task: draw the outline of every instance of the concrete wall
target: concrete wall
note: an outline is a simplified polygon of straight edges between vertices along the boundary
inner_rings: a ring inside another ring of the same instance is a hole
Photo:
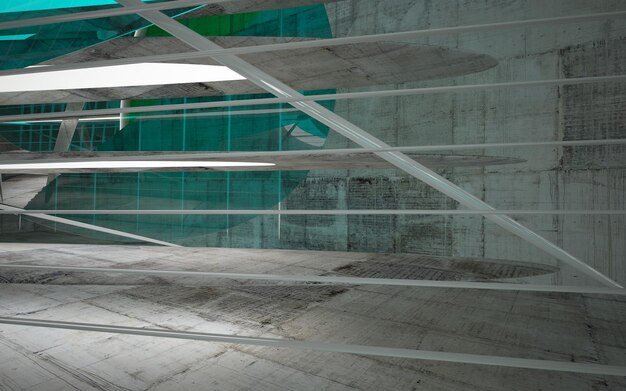
[[[516,88],[476,92],[338,101],[335,111],[392,145],[417,145],[622,138],[626,137],[626,83],[603,83],[585,86]],[[476,216],[282,216],[263,216],[246,221],[226,231],[192,236],[180,244],[199,246],[281,248],[411,253],[499,258],[556,264],[554,259],[499,228]],[[465,189],[500,209],[625,209],[626,151],[623,146],[604,147],[488,149],[461,153],[516,157],[526,159],[524,164],[448,168],[439,172]],[[420,83],[375,87],[379,89],[548,79],[625,73],[626,63],[626,20],[611,20],[440,36],[411,40],[417,44],[439,45],[488,54],[498,59],[499,65],[487,71],[458,78]],[[346,36],[591,13],[626,9],[624,1],[554,0],[550,1],[458,0],[345,0],[326,5],[334,36]],[[312,172],[280,205],[285,209],[419,209],[456,209],[457,203],[395,169],[370,170],[329,170]],[[626,284],[626,216],[523,216],[518,220],[620,282]],[[332,133],[327,148],[353,146],[347,140]],[[566,268],[559,278],[570,284],[582,279]],[[253,195],[257,197],[275,197],[275,193]],[[291,185],[283,178],[284,194]]]
[[[582,86],[517,88],[467,93],[367,99],[337,102],[337,112],[392,145],[411,145],[622,138],[626,136],[626,83],[602,83]],[[440,170],[446,177],[496,207],[506,209],[624,209],[626,150],[623,146],[606,147],[485,149],[484,154],[527,158],[523,164]],[[489,71],[454,79],[384,88],[481,83],[623,74],[626,67],[626,23],[622,18],[606,21],[558,25],[434,37],[413,41],[420,44],[444,45],[489,54],[499,59],[499,65]],[[510,234],[478,217],[353,216],[349,217],[289,217],[282,218],[280,246],[362,251],[409,252],[443,255],[479,256],[553,263],[553,259]],[[626,4],[618,1],[517,1],[398,0],[389,1],[360,0],[339,2],[326,6],[336,36],[357,35],[609,11],[626,8]],[[283,206],[287,208],[456,208],[455,202],[397,171],[391,170],[372,170],[311,172],[305,184],[290,195]],[[626,216],[524,216],[518,220],[620,282],[625,284]],[[329,145],[340,147],[350,144],[340,136],[330,136]],[[577,273],[567,271],[561,275],[565,282],[578,281]]]

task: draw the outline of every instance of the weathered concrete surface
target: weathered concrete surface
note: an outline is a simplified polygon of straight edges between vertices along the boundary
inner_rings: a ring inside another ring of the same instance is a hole
[[[337,101],[336,112],[392,145],[535,141],[626,137],[625,82],[560,88],[546,87],[494,90],[481,92]],[[458,167],[438,171],[455,183],[498,208],[555,209],[626,209],[626,172],[624,147],[603,146],[574,148],[524,148],[507,150],[508,156],[524,158],[528,162],[524,165],[477,168]],[[622,74],[626,63],[626,22],[623,18],[603,21],[441,36],[415,40],[415,43],[457,47],[490,55],[498,59],[499,65],[485,72],[429,83],[405,83],[397,87],[417,87],[458,84],[469,84]],[[357,217],[339,218],[291,216],[282,220],[281,244],[323,249],[410,252],[445,255],[483,256],[510,259],[554,262],[550,258],[526,243],[479,218],[456,217]],[[404,0],[385,2],[365,0],[339,2],[327,5],[335,36],[368,34],[609,11],[625,9],[626,3],[611,1],[514,1],[485,0],[477,2]],[[284,208],[302,208],[322,204],[338,208],[353,207],[404,208],[456,208],[456,203],[399,172],[394,175],[377,170],[337,170],[312,172],[305,183],[284,202]],[[621,283],[626,283],[626,219],[620,216],[574,217],[527,216],[519,220]],[[331,133],[327,147],[346,147],[347,141]],[[581,279],[576,273],[566,271],[560,278],[574,285]],[[485,155],[504,151],[485,149]],[[261,223],[250,221],[249,231]]]
[[[298,90],[317,90],[401,83],[463,75],[486,70],[495,66],[497,62],[493,57],[455,48],[421,45],[399,42],[378,42],[249,54],[240,56],[250,63]],[[263,89],[247,81],[236,81],[129,87],[80,89],[68,90],[0,93],[0,104],[6,105],[17,104],[66,102],[102,101],[126,99],[184,97],[263,93]],[[175,38],[163,37],[134,37],[130,38],[120,38],[52,60],[45,64],[77,63],[86,61],[194,51]],[[298,38],[257,37],[213,37],[213,41],[223,47],[249,46],[303,40]],[[213,65],[220,64],[208,58],[180,62]]]
[[[543,359],[625,365],[624,326],[625,300],[593,295],[525,293],[379,287],[262,284],[243,281],[161,280],[108,276],[31,273],[19,273],[23,283],[0,284],[0,315],[10,316],[247,335],[512,356]],[[75,389],[137,390],[208,389],[231,390],[502,390],[619,390],[626,386],[623,378],[442,363],[171,340],[0,325],[0,385],[7,390],[56,390]],[[355,268],[386,271],[393,262],[440,267],[447,262],[449,270],[469,277],[472,271],[459,263],[413,256],[295,251],[200,249],[170,249],[158,247],[122,247],[9,245],[0,249],[1,262],[27,262],[115,267],[141,267],[217,271],[328,274]],[[0,270],[4,279],[17,277]]]
[[[561,87],[540,87],[453,94],[365,99],[337,102],[336,111],[392,145],[535,141],[626,137],[625,83]],[[477,217],[353,216],[293,216],[278,218],[266,216],[253,219],[225,233],[190,239],[191,245],[280,248],[301,248],[349,251],[378,251],[470,256],[539,261],[554,265],[554,260],[524,242]],[[441,174],[496,207],[506,209],[626,209],[626,172],[623,145],[568,148],[525,148],[506,150],[484,150],[485,155],[503,155],[527,160],[527,164],[495,167],[461,167],[438,169]],[[415,41],[416,44],[460,48],[497,58],[498,66],[480,73],[428,83],[402,83],[398,87],[485,83],[603,75],[623,73],[626,62],[626,36],[623,18],[603,21],[432,37]],[[329,3],[327,8],[335,36],[355,35],[578,14],[625,9],[626,3],[614,0],[584,1],[551,0],[547,2],[486,0],[477,2],[405,0],[386,2],[360,0]],[[456,203],[397,171],[368,169],[364,170],[328,170],[311,172],[306,181],[283,202],[282,208],[300,209],[311,208],[457,208]],[[622,216],[524,216],[520,221],[621,283],[626,285],[626,219]],[[331,133],[327,147],[348,147],[346,140]],[[575,285],[582,278],[566,270],[559,278]]]

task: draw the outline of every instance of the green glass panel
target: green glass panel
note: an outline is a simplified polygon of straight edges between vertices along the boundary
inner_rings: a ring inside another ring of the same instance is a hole
[[[49,152],[53,151],[61,121],[36,122],[24,122],[0,123],[0,136],[21,148],[35,152]],[[114,135],[119,129],[119,121],[88,121],[79,123],[69,150],[76,151],[95,150],[98,146]],[[34,105],[4,106],[2,115],[27,114],[65,110],[65,104],[48,104],[44,105]],[[90,102],[85,104],[84,110],[96,109],[119,108],[119,101],[112,102]]]
[[[0,41],[17,41],[26,39],[33,36],[35,34],[18,34],[16,35],[0,35]]]
[[[2,31],[2,35],[16,37],[12,39],[0,39],[0,69],[7,69],[22,68],[43,62],[135,31],[150,24],[146,20],[134,14],[111,17],[65,22],[61,23],[10,29]],[[64,1],[51,1],[47,3],[59,6],[52,9],[48,8],[36,11],[12,12],[0,13],[0,22],[77,13],[113,7],[108,6],[63,8]],[[173,10],[162,11],[173,17],[182,15],[200,7]],[[110,4],[106,0],[76,0],[76,4],[81,2]],[[28,1],[24,1],[23,9],[28,9],[32,3]]]
[[[126,15],[113,18],[96,19],[14,29],[4,31],[8,35],[30,35],[27,39],[7,40],[0,40],[0,69],[22,68],[40,63],[110,39],[138,29],[147,25],[146,21],[135,15]]]
[[[269,36],[302,37],[331,38],[333,34],[323,5],[313,5],[309,6],[248,13],[181,19],[180,23],[205,36]],[[156,26],[150,26],[147,31],[147,36],[170,36],[170,34]]]
[[[59,209],[272,209],[306,177],[307,171],[237,172],[136,173],[132,174],[110,173],[61,175],[31,202],[28,208]],[[299,112],[281,110],[282,106],[274,105],[275,112],[259,115],[236,115],[235,111],[259,109],[253,106],[215,109],[222,112],[231,110],[231,114],[208,117],[196,117],[197,111],[182,111],[167,113],[181,115],[174,118],[158,119],[130,116],[130,121],[121,131],[103,136],[101,141],[91,144],[77,139],[80,129],[94,135],[95,126],[107,127],[102,123],[81,123],[72,146],[90,147],[100,151],[226,151],[247,150],[268,151],[313,149],[322,148],[329,130],[326,126]],[[168,241],[192,245],[224,245],[224,237],[245,243],[245,238],[231,238],[235,226],[248,224],[253,216],[178,216],[174,215],[136,216],[79,215],[70,217],[85,222]],[[184,20],[185,24],[204,34],[315,37],[330,37],[331,33],[324,5],[246,14]],[[132,106],[272,97],[268,94],[233,96],[130,101]],[[276,228],[274,222],[261,226],[276,237]],[[149,28],[148,35],[157,36],[164,35],[157,28]],[[333,93],[333,89],[306,93]],[[335,103],[327,102],[326,106],[332,110]],[[82,230],[82,234],[102,236]],[[113,130],[117,124],[109,122]],[[239,235],[245,235],[245,230],[240,230]],[[270,216],[268,222],[277,217]]]
[[[112,0],[30,0],[26,1],[22,0],[4,0],[0,5],[0,13],[19,12],[35,11],[70,8],[109,5],[119,5],[118,1]],[[147,2],[150,0],[141,0]]]

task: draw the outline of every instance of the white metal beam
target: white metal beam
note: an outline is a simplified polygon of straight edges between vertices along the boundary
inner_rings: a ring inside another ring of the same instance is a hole
[[[491,206],[433,171],[400,152],[377,152],[376,154],[395,166],[436,189],[470,209],[482,211],[494,211]],[[486,215],[485,218],[496,224],[597,281],[607,286],[621,288],[619,284],[566,251],[506,215]],[[295,100],[291,105],[365,148],[389,148],[387,144],[318,103]],[[216,58],[219,63],[230,68],[267,91],[279,97],[299,99],[305,96],[233,54]],[[221,47],[171,18],[158,11],[143,11],[138,14],[197,50],[221,49]],[[141,3],[137,0],[116,0],[124,6],[135,6]]]
[[[334,46],[371,42],[404,40],[434,36],[483,31],[496,31],[506,29],[533,27],[543,25],[553,25],[565,23],[578,23],[626,17],[626,10],[609,12],[526,20],[474,25],[459,26],[399,32],[326,39],[319,39],[282,43],[229,48],[211,49],[188,52],[155,55],[107,60],[91,61],[80,63],[51,65],[46,69],[34,68],[5,70],[0,72],[0,76],[18,74],[35,73],[58,70],[81,69],[91,67],[118,65],[147,62],[163,62],[195,59],[228,55],[236,55],[275,51]]]
[[[626,367],[620,366],[535,359],[528,359],[511,357],[408,349],[331,343],[272,338],[255,337],[158,329],[71,322],[20,318],[0,317],[0,324],[61,329],[168,338],[248,345],[265,346],[276,348],[283,348],[379,356],[482,365],[570,372],[612,376],[626,376]]]
[[[270,281],[307,282],[330,284],[403,286],[412,287],[497,290],[512,291],[541,292],[575,293],[580,294],[626,295],[626,289],[578,286],[539,285],[496,282],[448,281],[418,280],[379,278],[365,278],[338,276],[292,275],[214,272],[167,270],[133,269],[86,267],[58,265],[49,266],[45,265],[0,264],[0,269],[57,271],[87,273],[107,273],[145,276],[150,275],[177,277],[199,277],[213,279],[257,280]]]
[[[440,93],[457,93],[506,88],[523,88],[547,86],[561,87],[559,86],[599,83],[614,83],[626,81],[626,74],[620,75],[587,77],[563,79],[555,79],[493,83],[466,85],[445,86],[356,92],[292,96],[282,96],[274,98],[247,99],[224,101],[190,103],[103,109],[69,112],[54,112],[18,115],[0,115],[0,122],[9,122],[28,121],[48,119],[57,119],[89,117],[100,117],[122,113],[143,113],[165,111],[203,109],[274,104],[284,103],[341,100],[348,99],[376,98],[398,96],[407,96]]]
[[[181,246],[171,243],[150,238],[121,231],[98,226],[81,222],[40,213],[32,213],[26,210],[3,204],[0,204],[0,211],[4,211],[19,212],[20,214],[35,218],[72,226],[82,228],[88,230],[100,232],[123,237],[170,247],[181,247]]]

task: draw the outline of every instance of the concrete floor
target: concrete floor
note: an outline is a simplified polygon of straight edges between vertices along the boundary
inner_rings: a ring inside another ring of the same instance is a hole
[[[363,286],[288,284],[190,278],[165,278],[1,270],[0,307],[1,316],[7,316],[295,339],[619,365],[626,365],[626,298],[594,295]],[[0,390],[179,390],[183,389],[238,390],[620,390],[626,388],[626,378],[421,361],[154,338],[0,325]],[[489,260],[361,253],[163,247],[32,244],[1,244],[0,263],[21,263],[288,274],[334,274],[378,277],[513,281],[524,282],[550,277],[552,268],[525,263],[509,263],[497,268]]]

